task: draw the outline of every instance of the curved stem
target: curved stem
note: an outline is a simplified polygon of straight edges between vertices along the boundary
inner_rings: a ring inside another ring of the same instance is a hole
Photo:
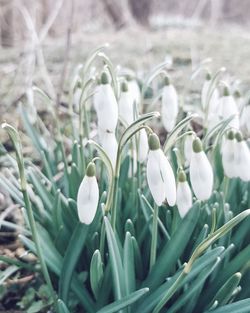
[[[152,228],[152,235],[151,244],[150,261],[150,270],[151,270],[155,263],[156,259],[157,244],[158,228],[158,213],[159,209],[157,205],[154,203],[153,223]]]

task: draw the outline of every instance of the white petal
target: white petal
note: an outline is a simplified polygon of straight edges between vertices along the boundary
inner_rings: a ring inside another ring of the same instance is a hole
[[[121,92],[121,95],[119,101],[119,114],[124,121],[129,125],[133,122],[134,118],[134,114],[133,99],[130,93],[128,92]]]
[[[156,150],[153,151],[151,149],[148,154],[147,169],[147,179],[150,191],[155,202],[159,207],[162,204],[165,199],[166,194],[165,187],[165,183],[161,174],[161,170],[160,166],[161,160],[160,149]]]
[[[149,148],[148,144],[148,140],[147,135],[145,129],[143,129],[139,131],[139,138],[138,155],[138,160],[141,164],[142,163],[146,160]]]
[[[198,153],[192,152],[191,160],[190,165],[190,179],[192,187],[196,197],[200,200],[205,200],[209,199],[212,193],[213,185],[213,171],[210,163],[204,151],[202,151]]]
[[[118,146],[116,138],[114,133],[112,132],[108,132],[100,130],[98,131],[101,145],[108,156],[113,166],[113,168],[115,168],[117,153]]]
[[[225,174],[230,178],[237,177],[237,169],[235,165],[236,163],[236,155],[235,157],[236,149],[237,149],[235,145],[237,141],[233,140],[224,139],[224,140],[222,143],[222,163],[224,170]]]
[[[239,177],[244,181],[249,181],[250,179],[250,152],[248,147],[245,141],[241,141],[236,143],[236,161],[235,161],[237,165],[238,177]]]
[[[161,161],[160,165],[161,169],[161,174],[163,178],[165,185],[166,191],[166,195],[167,201],[170,206],[174,206],[176,202],[176,183],[174,174],[171,166],[167,158],[164,154],[162,150],[160,150],[161,157]]]
[[[231,96],[222,96],[220,100],[219,113],[222,119],[228,119],[230,116],[235,115],[235,118],[229,123],[228,127],[239,129],[239,114],[237,106],[235,101],[233,97]]]
[[[98,204],[99,198],[99,190],[97,182],[96,177],[91,177],[85,176],[82,181],[79,188],[77,196],[77,207],[79,219],[82,223],[88,224],[92,223],[93,220],[95,216]]]
[[[140,89],[136,80],[132,80],[127,82],[128,84],[128,88],[130,93],[131,93],[133,101],[133,103],[135,102],[137,106],[140,102],[141,96]]]
[[[181,216],[182,219],[187,213],[192,206],[192,194],[191,190],[187,181],[183,182],[179,182],[177,186],[177,197],[176,201],[180,216]]]
[[[187,165],[191,164],[190,163],[192,153],[192,149],[193,137],[192,135],[188,135],[185,137],[184,148],[184,153]]]
[[[162,117],[162,121],[165,128],[169,133],[174,127],[176,122],[176,120],[178,113],[178,96],[176,91],[173,85],[167,85],[169,86],[164,86],[162,96],[162,111],[161,109]]]
[[[118,119],[118,107],[116,99],[112,88],[109,84],[104,84],[106,85],[99,85],[97,93],[94,98],[95,106],[97,114],[98,122],[98,127],[104,131],[108,131],[113,132],[115,131]]]

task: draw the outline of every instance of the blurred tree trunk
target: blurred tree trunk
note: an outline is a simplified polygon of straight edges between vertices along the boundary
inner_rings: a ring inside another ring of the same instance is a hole
[[[1,24],[0,22],[1,28],[0,27],[1,33],[1,45],[6,47],[11,46],[13,45],[14,37],[14,21],[13,16],[12,1],[6,0],[1,0],[0,4],[1,16]]]
[[[129,0],[129,5],[133,16],[141,25],[145,26],[149,26],[149,21],[152,10],[152,6],[153,2],[152,0],[139,0],[141,1],[135,0]]]
[[[126,26],[127,24],[127,20],[124,6],[122,5],[122,1],[110,0],[103,0],[104,5],[107,12],[107,13],[111,19],[116,29],[120,29]]]

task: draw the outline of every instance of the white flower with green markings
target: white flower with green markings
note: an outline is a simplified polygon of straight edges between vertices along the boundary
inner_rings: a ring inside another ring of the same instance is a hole
[[[226,87],[225,86],[223,95],[220,99],[219,108],[219,115],[222,120],[228,119],[230,116],[234,115],[234,117],[230,123],[229,122],[229,127],[236,128],[234,129],[239,129],[239,112],[235,100],[231,94],[230,93],[229,89]]]
[[[118,145],[116,137],[114,132],[104,131],[103,131],[99,129],[98,132],[99,135],[100,143],[110,160],[112,164],[113,168],[115,168],[117,153]]]
[[[95,165],[93,162],[90,162],[86,170],[86,173],[82,181],[78,190],[77,199],[77,207],[78,215],[80,222],[88,225],[91,224],[95,216],[97,210],[99,199],[99,189],[97,181],[95,174],[96,174]]]
[[[150,134],[148,141],[149,145],[149,149],[147,165],[147,179],[150,191],[156,204],[160,207],[166,198],[169,206],[174,206],[176,202],[176,186],[175,177],[173,171],[169,162],[167,158],[164,154],[160,147],[159,137],[155,134]]]
[[[212,193],[213,185],[213,170],[211,165],[204,151],[203,152],[202,144],[198,136],[193,142],[193,149],[191,157],[190,166],[190,179],[193,191],[196,197],[200,200],[205,200],[209,199]]]
[[[230,178],[237,177],[237,173],[236,154],[236,141],[234,132],[231,128],[231,130],[229,130],[226,136],[227,137],[223,139],[221,149],[222,159],[222,163],[225,175]]]
[[[250,153],[249,148],[246,142],[243,138],[240,132],[237,132],[235,135],[236,140],[235,157],[235,161],[237,168],[237,176],[244,181],[250,181]]]
[[[182,170],[180,170],[178,174],[177,193],[176,203],[178,208],[179,213],[182,219],[183,218],[184,218],[187,213],[192,206],[192,192],[190,187],[187,181],[186,175],[184,171]]]
[[[129,126],[134,120],[134,109],[133,96],[129,91],[127,82],[122,82],[121,87],[121,92],[119,102],[119,115],[123,121],[124,120]]]

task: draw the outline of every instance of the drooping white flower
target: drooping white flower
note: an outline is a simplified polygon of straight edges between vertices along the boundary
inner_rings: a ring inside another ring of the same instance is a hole
[[[146,160],[148,153],[149,148],[148,144],[148,140],[147,135],[145,129],[143,129],[138,132],[138,155],[137,157],[139,162],[142,163]]]
[[[107,73],[103,72],[101,76],[101,78],[100,85],[96,88],[94,96],[94,106],[96,110],[98,122],[98,128],[103,130],[104,131],[108,131],[113,132],[115,131],[118,120],[118,107],[116,99],[112,88],[109,82],[109,79]]]
[[[193,149],[191,157],[190,166],[190,179],[193,190],[196,197],[200,200],[207,200],[211,196],[213,187],[213,171],[210,163],[204,151],[203,151],[201,142],[199,138],[195,138],[193,142]]]
[[[222,159],[222,163],[225,175],[230,178],[237,177],[237,172],[236,153],[236,142],[233,130],[229,130],[227,134],[226,138],[223,138],[221,149]]]
[[[162,122],[165,129],[169,132],[173,129],[176,123],[176,119],[178,114],[178,96],[175,87],[171,84],[170,83],[168,77],[166,77],[165,80],[165,86],[163,87],[162,98],[162,103],[161,112]]]
[[[186,164],[189,165],[190,163],[192,152],[193,137],[192,134],[190,134],[185,137],[184,146],[184,153]]]
[[[121,86],[121,93],[119,101],[119,114],[123,121],[124,120],[129,126],[134,120],[134,105],[133,96],[130,91],[129,93],[128,86],[129,85],[125,82],[123,82]]]
[[[245,105],[242,111],[241,117],[240,118],[240,122],[241,128],[243,132],[244,133],[248,136],[250,136],[250,103],[247,103],[249,104]]]
[[[98,130],[99,137],[100,141],[100,143],[110,160],[112,164],[113,168],[115,168],[117,153],[118,146],[116,138],[115,133],[107,131]]]
[[[234,129],[239,129],[239,114],[237,106],[235,100],[232,95],[230,95],[229,89],[226,87],[225,86],[223,95],[220,99],[219,108],[219,115],[222,120],[227,119],[231,116],[234,115],[236,115],[235,116],[231,122],[229,123],[229,127],[236,128]]]
[[[77,198],[77,207],[78,215],[80,222],[88,225],[91,224],[95,216],[97,210],[99,198],[99,190],[96,177],[95,176],[95,164],[91,162],[88,166],[86,170],[86,174],[81,183],[78,191]]]
[[[244,181],[250,181],[250,153],[249,148],[245,140],[243,140],[241,133],[237,132],[235,136],[236,138],[236,145],[235,154],[236,154],[235,158],[236,160],[235,161],[237,165],[237,176]]]
[[[204,83],[202,89],[201,95],[201,99],[203,111],[204,111],[208,109],[208,118],[209,117],[215,113],[217,109],[219,98],[219,92],[217,88],[216,88],[213,90],[211,90],[211,77],[210,73],[207,73],[205,82]]]
[[[128,88],[130,95],[131,93],[132,99],[132,103],[138,106],[140,102],[141,98],[141,94],[139,86],[136,80],[130,77],[127,77],[128,81]]]
[[[181,170],[178,175],[177,192],[176,202],[181,218],[185,218],[184,217],[192,206],[192,192],[189,185],[187,181],[185,172],[182,170]]]
[[[176,202],[176,186],[174,173],[168,160],[160,148],[160,143],[158,138],[156,134],[151,134],[149,137],[149,149],[147,165],[147,179],[150,191],[155,202],[158,206],[162,205],[163,201],[167,198],[167,201],[170,206],[174,206]]]
[[[239,90],[236,90],[234,93],[235,102],[236,102],[238,109],[239,112],[241,112],[243,108],[245,103],[245,99],[242,96]]]

